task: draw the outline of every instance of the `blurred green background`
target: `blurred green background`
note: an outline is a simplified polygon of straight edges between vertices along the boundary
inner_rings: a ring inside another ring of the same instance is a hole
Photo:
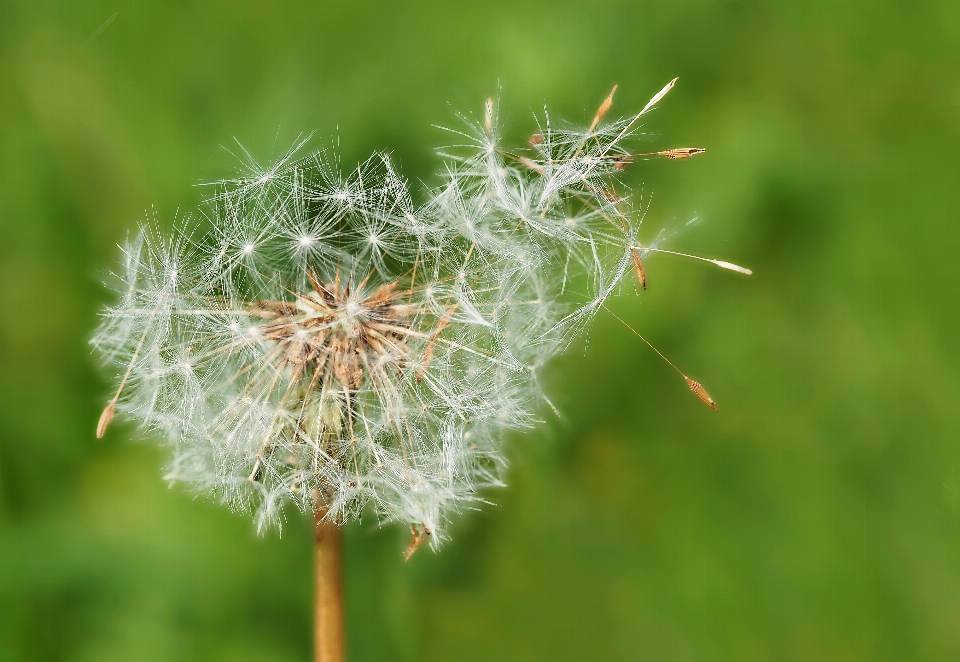
[[[348,167],[375,149],[392,149],[408,176],[431,183],[440,167],[432,151],[450,138],[430,125],[456,123],[452,110],[473,111],[500,85],[509,134],[519,141],[532,131],[531,109],[586,123],[614,83],[621,85],[613,111],[635,112],[674,75],[681,81],[647,122],[651,148],[706,146],[708,154],[688,161],[639,163],[627,176],[655,197],[642,234],[647,239],[698,214],[705,222],[677,236],[669,247],[749,265],[752,279],[668,256],[650,257],[648,292],[618,299],[613,308],[712,393],[722,409],[712,414],[658,358],[610,316],[600,316],[589,338],[552,365],[545,386],[565,416],[511,441],[509,487],[487,495],[498,504],[460,519],[439,555],[424,551],[403,563],[408,532],[369,521],[346,532],[348,653],[356,660],[960,660],[960,373],[957,329],[960,294],[960,4],[944,2],[549,1],[417,2],[0,1],[0,659],[21,661],[308,660],[311,656],[311,526],[294,514],[280,537],[256,538],[251,522],[161,481],[165,453],[120,422],[99,442],[92,432],[110,390],[86,343],[107,296],[99,281],[118,256],[116,246],[151,206],[166,226],[204,195],[196,183],[232,174],[235,163],[223,149],[235,136],[263,159],[280,153],[300,131],[318,130],[317,147],[338,133]]]

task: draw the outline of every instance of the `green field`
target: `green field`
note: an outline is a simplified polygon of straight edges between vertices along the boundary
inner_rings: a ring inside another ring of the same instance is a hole
[[[311,523],[292,511],[281,536],[256,537],[252,522],[161,480],[165,451],[119,420],[101,441],[93,433],[111,385],[86,343],[109,296],[100,284],[127,232],[149,214],[166,228],[202,201],[204,181],[230,176],[237,165],[226,149],[236,138],[265,161],[283,151],[301,132],[315,131],[317,148],[337,139],[347,168],[377,149],[391,151],[409,178],[435,184],[440,165],[433,151],[451,139],[432,125],[452,125],[500,89],[508,134],[519,143],[534,130],[533,111],[586,124],[614,83],[619,85],[613,113],[635,112],[672,77],[680,82],[647,121],[639,148],[707,147],[695,160],[645,162],[627,171],[629,184],[654,195],[641,237],[679,229],[667,247],[753,267],[750,278],[664,255],[647,260],[648,292],[627,288],[610,306],[713,394],[721,411],[704,408],[671,369],[609,314],[552,366],[543,381],[562,418],[543,408],[544,425],[511,439],[508,487],[485,495],[496,504],[458,520],[445,547],[402,561],[410,532],[365,521],[346,530],[348,655],[351,660],[949,661],[960,654],[960,3],[942,2],[553,1],[419,2],[0,1],[0,661],[311,660]]]

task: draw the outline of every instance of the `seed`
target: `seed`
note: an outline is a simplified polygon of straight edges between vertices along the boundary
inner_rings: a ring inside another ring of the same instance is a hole
[[[417,373],[417,381],[420,382],[433,357],[434,351],[435,341],[450,322],[454,314],[459,307],[459,303],[453,305],[445,316],[440,321],[437,327],[431,335],[421,361],[421,366]]]
[[[612,105],[614,93],[616,92],[618,86],[614,85],[613,89],[599,107],[591,124],[588,130],[588,134],[593,131],[606,113],[608,112]]]
[[[604,197],[613,204],[617,204],[621,202],[622,198],[612,191],[605,189],[604,188],[603,193]]]
[[[405,560],[408,560],[417,550],[427,536],[431,535],[431,532],[426,525],[421,525],[422,529],[422,532],[418,533],[416,524],[411,526],[412,534],[412,539],[405,553]]]
[[[642,261],[639,254],[635,248],[631,248],[630,251],[636,275],[639,283],[642,289],[646,291],[646,276]]]
[[[633,155],[619,154],[620,155],[615,155],[611,158],[614,163],[614,168],[617,170],[621,170],[633,162]]]
[[[706,149],[704,148],[675,148],[655,153],[658,155],[664,156],[670,159],[681,159],[688,158],[697,154],[705,153]]]
[[[104,436],[106,429],[116,413],[116,401],[112,400],[103,411],[99,420],[96,432],[96,437],[101,438]]]
[[[523,165],[535,172],[542,175],[544,171],[543,167],[538,164],[534,161],[528,158],[520,156],[522,157],[518,157],[518,161]]]
[[[715,411],[717,411],[718,407],[715,401],[710,396],[700,383],[693,380],[685,376],[684,377],[692,392],[698,396],[702,401]]]

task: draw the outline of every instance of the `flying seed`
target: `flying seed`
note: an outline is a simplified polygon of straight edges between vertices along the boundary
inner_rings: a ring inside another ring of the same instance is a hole
[[[646,252],[655,252],[685,257],[711,263],[721,268],[734,271],[746,275],[751,275],[754,273],[749,268],[743,267],[726,261],[713,259],[700,256],[673,251],[649,247],[639,247]]]
[[[692,392],[713,410],[717,412],[718,408],[716,403],[710,396],[700,383],[693,380],[688,377],[671,361],[663,354],[642,335],[621,318],[608,308],[602,302],[600,305],[609,313],[638,337],[668,364],[685,379]]]
[[[700,383],[693,380],[688,377],[684,376],[685,379],[692,392],[698,396],[703,402],[709,406],[712,410],[717,411],[718,407],[715,401],[710,396]]]
[[[631,256],[638,281],[643,290],[647,290],[645,272],[642,261],[639,254],[635,248],[630,248]]]
[[[682,159],[691,157],[698,154],[705,153],[706,149],[704,148],[676,148],[658,152],[655,154],[671,159]]]
[[[99,420],[96,432],[96,437],[101,438],[104,436],[106,429],[116,413],[116,401],[112,400],[103,411]]]

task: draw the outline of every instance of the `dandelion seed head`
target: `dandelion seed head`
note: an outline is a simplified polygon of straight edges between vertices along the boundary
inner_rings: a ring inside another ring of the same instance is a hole
[[[266,167],[241,148],[242,176],[218,183],[202,214],[207,222],[163,236],[149,222],[125,244],[116,281],[118,302],[106,310],[93,343],[121,377],[119,388],[97,427],[100,436],[116,413],[135,419],[146,432],[166,439],[173,454],[166,474],[253,516],[259,531],[281,526],[285,504],[344,522],[366,512],[411,526],[435,546],[446,537],[451,516],[484,503],[483,490],[502,485],[502,442],[507,431],[534,426],[538,404],[544,401],[537,369],[580,335],[635,262],[637,227],[626,193],[611,200],[611,185],[640,115],[609,121],[612,92],[587,130],[555,126],[544,113],[522,161],[499,147],[498,106],[491,97],[480,116],[455,134],[465,142],[444,152],[445,174],[441,185],[424,192],[419,203],[386,154],[376,154],[350,172],[341,172],[338,158],[322,151],[297,156],[304,140]],[[668,92],[673,82],[652,99],[645,112]]]

